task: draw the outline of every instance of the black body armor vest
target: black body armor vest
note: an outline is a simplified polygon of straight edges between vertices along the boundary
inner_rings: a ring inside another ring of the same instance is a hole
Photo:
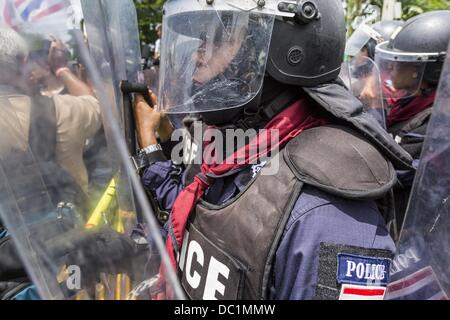
[[[305,185],[313,186],[332,194],[353,200],[376,199],[383,197],[396,184],[396,174],[392,163],[361,135],[351,130],[336,126],[326,126],[308,130],[290,142],[259,174],[246,188],[246,190],[230,201],[219,206],[203,202],[199,203],[190,218],[179,258],[179,267],[182,285],[190,299],[224,299],[228,300],[241,299],[267,299],[272,277],[272,268],[276,252],[290,214]],[[277,174],[268,174],[278,162],[279,166]]]

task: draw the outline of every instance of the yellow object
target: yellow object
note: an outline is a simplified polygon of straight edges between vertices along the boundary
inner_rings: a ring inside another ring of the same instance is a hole
[[[131,290],[131,280],[127,274],[117,274],[116,277],[115,300],[126,300]],[[114,226],[115,231],[123,234],[125,233],[125,229],[123,221],[124,217],[124,212],[118,209],[116,216],[116,220]]]
[[[129,295],[130,295],[131,289],[131,280],[129,276],[125,274],[123,274],[122,277],[123,284],[122,285],[122,300],[127,300]]]
[[[125,233],[125,229],[121,212],[122,211],[118,210],[116,216],[116,220],[114,226],[114,230],[118,232],[119,233],[123,234]]]
[[[103,215],[109,210],[109,207],[116,194],[116,181],[114,177],[110,183],[108,187],[94,210],[85,226],[87,230],[88,229],[92,229],[100,225],[102,220]]]
[[[116,180],[114,177],[111,181],[108,187],[104,193],[85,226],[86,229],[92,229],[98,227],[102,222],[104,215],[111,210],[111,203],[116,196],[117,187]],[[115,281],[114,300],[126,300],[131,291],[131,278],[126,274],[118,274],[114,275]],[[124,211],[117,208],[114,222],[113,229],[119,233],[125,234],[124,218],[125,219],[135,218],[135,213]],[[106,290],[104,284],[97,284],[96,289],[96,300],[105,300],[106,296]]]
[[[96,296],[95,300],[105,300],[105,288],[103,284],[99,283],[96,286]]]
[[[89,296],[87,292],[85,290],[81,290],[76,293],[75,298],[76,301],[80,301],[89,300]]]

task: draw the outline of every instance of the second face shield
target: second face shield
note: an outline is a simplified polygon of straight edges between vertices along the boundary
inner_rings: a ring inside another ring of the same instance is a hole
[[[390,95],[385,98],[396,99],[403,99],[418,95],[422,86],[427,63],[438,61],[439,53],[412,53],[391,49],[389,47],[389,42],[385,42],[377,46],[375,59],[380,71],[383,86],[388,90],[384,92]]]

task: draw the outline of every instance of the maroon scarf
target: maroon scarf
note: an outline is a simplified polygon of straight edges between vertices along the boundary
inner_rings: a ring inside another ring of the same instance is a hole
[[[394,125],[402,122],[407,121],[423,111],[433,106],[436,94],[436,90],[433,90],[432,92],[415,97],[410,102],[405,105],[403,100],[400,99],[395,102],[392,109],[390,111],[388,117],[388,127],[392,127]]]
[[[213,180],[207,177],[211,174],[215,176],[222,176],[231,171],[242,168],[266,156],[268,152],[282,148],[290,141],[299,135],[305,130],[327,124],[329,121],[323,118],[316,118],[310,113],[304,100],[300,100],[287,108],[267,124],[265,128],[267,134],[259,134],[247,145],[243,147],[227,159],[245,159],[244,164],[229,164],[236,162],[226,161],[224,163],[211,165],[203,164],[201,168],[202,174],[196,177],[194,182],[183,190],[178,196],[173,206],[172,213],[171,227],[177,243],[177,247],[181,250],[181,247],[188,219],[195,206],[204,194],[208,187],[212,184]],[[161,264],[160,273],[160,284],[161,288],[165,285],[165,292],[157,296],[157,299],[173,298],[173,293],[169,285],[165,283],[165,268]],[[171,261],[172,267],[177,271],[177,266],[172,236],[169,235],[166,244],[166,249]],[[278,136],[277,145],[271,145],[272,140],[271,135],[272,130],[278,130],[279,134]],[[267,146],[266,152],[259,153],[258,146]]]

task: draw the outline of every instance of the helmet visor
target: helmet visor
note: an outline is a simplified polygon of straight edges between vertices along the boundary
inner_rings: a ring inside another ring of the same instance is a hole
[[[373,39],[377,41],[382,41],[382,36],[377,32],[369,26],[365,24],[359,26],[348,40],[346,46],[346,53],[345,51],[346,56],[353,57],[357,56],[370,39]]]
[[[385,107],[383,99],[381,80],[379,70],[377,66],[373,60],[360,54],[350,60],[344,63],[342,67],[340,77],[349,88],[353,95],[359,99],[363,104],[365,111],[369,113],[384,127],[386,127],[385,114]]]
[[[386,95],[387,93],[386,99],[402,99],[411,97],[417,95],[420,90],[427,62],[430,62],[434,61],[430,54],[412,53],[406,53],[393,50],[387,48],[389,42],[386,42],[377,46],[375,59],[380,71],[383,87],[387,90],[383,90]]]
[[[165,7],[166,13],[163,23],[162,53],[160,75],[159,109],[169,113],[208,112],[240,107],[251,101],[261,89],[265,72],[274,20],[274,16],[255,12],[246,12],[231,6],[219,10],[212,6],[206,6],[194,1],[188,1],[193,5],[187,11],[181,12],[177,1],[167,3]]]

